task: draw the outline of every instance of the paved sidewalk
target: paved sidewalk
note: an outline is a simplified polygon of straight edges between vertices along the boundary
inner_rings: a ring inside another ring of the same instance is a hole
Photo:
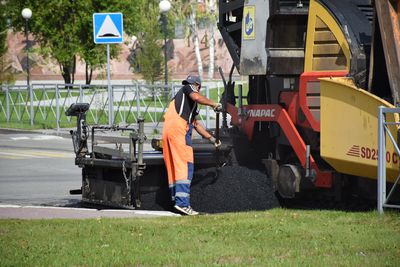
[[[117,210],[107,209],[101,210],[81,208],[50,207],[36,206],[3,205],[0,205],[0,219],[82,219],[105,218],[152,218],[166,216],[170,217],[173,216],[181,216],[172,212],[164,211],[129,210]]]

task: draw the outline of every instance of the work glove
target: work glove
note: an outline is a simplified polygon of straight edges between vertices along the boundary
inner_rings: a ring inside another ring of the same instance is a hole
[[[215,138],[216,137],[211,136],[209,139],[210,143],[211,143],[217,148],[219,148],[222,144],[220,140],[218,140],[218,143]]]
[[[221,103],[217,103],[214,107],[214,111],[217,112],[221,112],[222,110],[222,104]]]

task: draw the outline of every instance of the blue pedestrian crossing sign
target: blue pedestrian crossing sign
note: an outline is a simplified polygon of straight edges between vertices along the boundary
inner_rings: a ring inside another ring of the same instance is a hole
[[[97,44],[101,44],[122,43],[123,41],[123,17],[122,13],[93,13],[93,24],[94,42]]]

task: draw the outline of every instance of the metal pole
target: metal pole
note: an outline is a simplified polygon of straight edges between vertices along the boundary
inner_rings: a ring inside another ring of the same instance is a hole
[[[310,145],[306,145],[306,167],[305,165],[306,173],[305,175],[307,178],[310,177]]]
[[[138,160],[138,164],[141,165],[143,164],[143,147],[145,139],[144,128],[144,119],[138,119],[139,131],[138,149],[137,160]]]
[[[25,31],[26,43],[26,47],[27,63],[27,84],[29,87],[30,83],[30,73],[29,56],[29,51],[30,45],[29,47],[28,30],[28,19],[25,19]]]
[[[109,126],[112,126],[114,122],[113,117],[113,95],[110,78],[110,48],[108,43],[107,46],[107,72],[108,86],[108,90],[109,108],[109,119],[108,117]]]
[[[79,85],[79,100],[82,104],[83,102],[83,92],[82,85]]]
[[[32,89],[30,85],[28,85],[29,94],[30,98],[30,124],[33,125],[34,123],[34,117],[33,102],[33,93]]]
[[[167,56],[167,18],[165,14],[163,13],[160,15],[162,16],[162,20],[164,36],[164,62],[165,80],[165,85],[169,84],[168,83],[168,73]]]
[[[217,88],[218,102],[221,102],[220,93],[220,85],[218,81],[217,84]]]
[[[138,83],[136,83],[136,98],[137,114],[137,118],[138,120],[141,116],[140,103],[140,89]]]
[[[220,112],[218,112],[220,111],[216,112],[216,119],[215,132],[215,136],[216,142],[217,144],[220,140]]]
[[[58,84],[57,84],[55,89],[56,91],[55,90],[56,98],[56,122],[57,132],[59,132],[60,127],[59,123],[60,119],[59,102],[59,93]]]
[[[206,129],[210,128],[209,127],[209,106],[206,106]],[[207,86],[205,86],[206,90],[206,96],[209,100],[209,87]]]
[[[34,120],[33,101],[33,94],[32,89],[30,85],[30,74],[29,55],[29,47],[30,49],[28,34],[28,19],[25,19],[25,28],[26,46],[27,65],[27,89],[29,90],[30,104],[30,124],[32,125],[34,124]]]
[[[126,86],[124,84],[123,89],[123,93],[121,99],[122,104],[124,101],[130,99],[127,96],[126,90]],[[123,124],[126,125],[126,109],[123,109],[123,111],[120,111],[120,114],[124,114],[122,116]],[[120,110],[120,105],[119,108]],[[129,92],[128,93],[129,95]]]
[[[10,95],[9,97],[9,86],[7,85],[5,90],[7,91],[5,91],[6,95],[6,114],[7,122],[9,122],[10,118],[10,105],[9,101],[10,103],[9,99]]]
[[[384,188],[383,179],[386,174],[385,173],[386,168],[385,163],[385,140],[384,123],[383,106],[379,106],[378,111],[378,166],[378,174],[377,172],[378,177],[377,208],[379,213],[382,214],[383,212],[384,190],[382,189]]]
[[[154,123],[156,123],[157,119],[157,115],[156,102],[157,99],[156,94],[156,88],[154,87],[151,89],[153,90],[153,94],[154,108],[154,121],[155,119]]]
[[[242,116],[243,115],[242,112],[243,107],[242,96],[242,84],[239,84],[238,89],[238,115]]]

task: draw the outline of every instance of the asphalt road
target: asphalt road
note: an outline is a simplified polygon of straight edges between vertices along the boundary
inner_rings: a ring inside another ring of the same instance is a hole
[[[74,165],[74,155],[71,139],[58,136],[46,135],[36,133],[18,132],[0,129],[0,204],[33,205],[60,206],[79,206],[80,195],[69,195],[69,189],[77,189],[81,187],[81,169]]]

